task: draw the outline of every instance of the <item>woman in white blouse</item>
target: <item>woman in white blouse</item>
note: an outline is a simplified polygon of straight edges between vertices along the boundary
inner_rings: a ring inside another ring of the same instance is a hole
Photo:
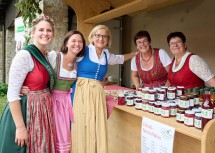
[[[108,64],[123,64],[127,60],[132,58],[137,53],[132,53],[124,55],[115,55],[110,53],[106,47],[111,47],[111,35],[110,31],[107,26],[101,25],[97,25],[91,32],[88,38],[90,43],[86,48],[84,57],[77,59],[78,71],[77,77],[78,76],[76,84],[73,88],[74,97],[73,104],[74,118],[74,122],[72,125],[72,153],[108,153],[107,126],[107,119],[106,100],[104,91],[103,87],[101,83],[106,73],[108,68]]]
[[[170,66],[170,68],[168,76],[169,85],[174,86],[184,86],[186,90],[192,88],[196,87],[200,88],[205,85],[205,83],[211,86],[215,87],[215,78],[209,67],[205,61],[197,55],[195,55],[187,51],[186,37],[185,36],[182,32],[171,32],[167,37],[167,41],[169,45],[170,49],[170,50],[174,55],[174,57]]]

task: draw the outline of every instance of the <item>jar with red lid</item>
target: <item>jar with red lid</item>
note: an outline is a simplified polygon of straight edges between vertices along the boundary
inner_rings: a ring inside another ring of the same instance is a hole
[[[161,115],[162,117],[169,118],[170,116],[170,105],[167,103],[162,103],[161,111]]]
[[[157,96],[158,91],[162,88],[157,87],[152,88],[155,90],[155,100],[158,100],[158,94]]]
[[[184,95],[184,86],[177,86],[176,94],[177,96],[178,97],[182,95]]]
[[[201,123],[202,125],[201,120],[201,113],[195,113],[194,126],[195,128],[200,129],[201,129]]]
[[[174,87],[169,87],[167,90],[167,99],[172,100],[174,100],[176,97],[176,88]]]
[[[179,97],[179,103],[178,104],[179,108],[186,109],[190,108],[189,107],[189,103],[190,105],[188,97],[184,95],[183,95]]]
[[[140,110],[142,110],[142,99],[136,99],[135,108],[135,109]]]
[[[175,117],[177,113],[177,104],[175,103],[169,103],[170,105],[170,115],[171,117]]]
[[[154,103],[156,102],[150,102],[149,100],[148,107],[148,112],[150,113],[154,113]]]
[[[157,100],[162,101],[166,100],[165,99],[165,89],[159,89],[157,92]]]
[[[127,105],[128,106],[133,106],[134,104],[134,97],[132,95],[128,95],[126,100],[127,102],[126,101]]]
[[[138,98],[142,97],[142,88],[138,88],[136,91],[136,94]]]
[[[185,112],[184,119],[184,123],[186,126],[193,127],[194,125],[194,119],[195,115],[193,111],[191,110],[186,110]]]
[[[184,118],[185,110],[183,109],[178,109],[177,112],[176,117],[176,121],[180,123],[184,123]]]
[[[122,94],[118,94],[118,105],[125,105],[125,101],[124,94],[120,93]]]
[[[154,107],[154,114],[159,116],[160,114],[161,116],[161,111],[162,103],[160,102],[155,102]]]
[[[149,89],[148,92],[148,100],[151,102],[155,102],[155,97],[156,93],[154,89]]]

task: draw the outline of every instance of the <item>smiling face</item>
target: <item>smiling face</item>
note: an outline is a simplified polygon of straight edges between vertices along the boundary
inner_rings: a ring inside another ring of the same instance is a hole
[[[149,42],[147,37],[143,37],[136,40],[136,47],[138,50],[139,51],[143,53],[145,53],[149,51],[150,51],[151,45],[150,47],[150,42]]]
[[[109,41],[109,37],[108,32],[104,29],[100,29],[96,31],[92,38],[92,41],[96,49],[97,49],[101,50],[107,46]]]
[[[36,46],[40,49],[45,49],[48,44],[52,41],[54,36],[54,32],[53,28],[49,22],[45,21],[41,21],[39,22],[35,25],[35,29],[31,32],[33,33],[31,34],[34,39],[34,41],[33,41]]]
[[[183,40],[179,37],[175,37],[171,38],[169,42],[170,50],[174,56],[178,57],[182,57],[186,52],[186,43],[182,41]]]
[[[66,43],[66,47],[68,47],[68,53],[71,53],[77,55],[83,48],[83,41],[81,35],[77,34],[73,34],[68,40],[67,45]]]

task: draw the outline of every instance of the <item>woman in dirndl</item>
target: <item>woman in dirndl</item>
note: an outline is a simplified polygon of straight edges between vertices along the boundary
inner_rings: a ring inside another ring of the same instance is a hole
[[[15,56],[10,67],[8,93],[7,92],[8,103],[2,115],[0,126],[0,133],[1,137],[0,142],[0,153],[23,153],[25,152],[30,153],[55,153],[56,151],[55,147],[56,143],[53,110],[51,99],[51,95],[49,90],[53,88],[55,77],[54,72],[51,66],[46,59],[44,55],[47,45],[49,45],[53,39],[54,35],[54,24],[51,18],[44,15],[40,15],[36,20],[32,22],[32,30],[31,34],[33,38],[33,44],[27,46],[20,50]],[[20,97],[20,90],[23,85],[29,87],[30,91],[26,96]]]
[[[123,64],[123,62],[130,59],[137,54],[133,53],[122,55],[115,55],[110,53],[106,47],[111,47],[111,35],[110,31],[108,27],[103,25],[97,25],[91,32],[88,38],[90,42],[90,45],[86,47],[85,53],[84,57],[77,59],[78,71],[78,77],[76,82],[73,86],[74,99],[73,102],[74,122],[72,124],[72,153],[108,153],[107,125],[107,119],[106,100],[102,82],[106,74],[108,68],[108,64]]]

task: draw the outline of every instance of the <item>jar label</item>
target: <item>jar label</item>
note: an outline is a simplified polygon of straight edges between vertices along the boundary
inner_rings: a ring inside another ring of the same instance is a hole
[[[165,117],[169,117],[170,113],[170,111],[168,110],[161,109],[161,116]]]
[[[199,105],[199,98],[194,98],[194,105]]]
[[[137,103],[136,101],[135,108],[138,109],[142,109],[142,103]]]
[[[158,108],[154,107],[154,114],[159,115],[161,114],[161,108]]]
[[[208,119],[213,119],[213,109],[203,109],[202,107],[201,111],[202,117]]]
[[[134,105],[134,100],[131,100],[127,99],[127,105],[130,106]]]
[[[153,108],[155,108],[153,106],[149,105],[148,106],[148,111],[150,112],[154,112]]]
[[[177,96],[181,96],[182,94],[182,90],[177,90]]]
[[[184,121],[184,114],[177,113],[176,118],[177,121]]]
[[[190,107],[193,107],[194,105],[194,99],[190,99],[189,102]]]
[[[151,101],[155,101],[155,94],[148,94],[148,100]]]
[[[165,94],[159,94],[158,92],[157,97],[157,99],[161,101],[163,101],[165,98]]]
[[[180,98],[179,103],[179,107],[184,108],[189,108],[189,101],[187,100],[181,100]]]
[[[148,104],[142,104],[142,110],[143,110],[147,111],[148,109]]]
[[[193,126],[194,124],[194,117],[188,117],[184,116],[184,124],[186,125]]]
[[[201,119],[195,119],[194,122],[194,126],[197,128],[201,129]]]
[[[175,108],[171,108],[170,111],[170,116],[175,116],[177,113],[177,109]]]
[[[175,93],[173,93],[167,92],[167,98],[170,99],[175,99]]]

